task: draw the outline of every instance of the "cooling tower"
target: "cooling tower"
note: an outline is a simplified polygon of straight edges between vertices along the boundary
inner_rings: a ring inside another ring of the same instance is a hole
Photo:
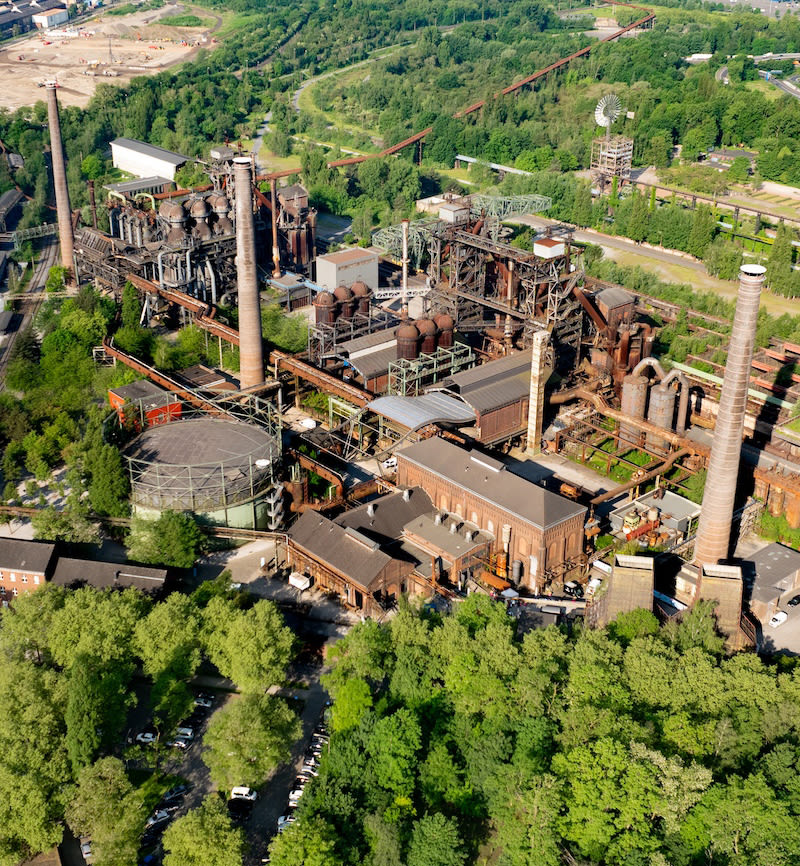
[[[53,171],[62,266],[68,269],[70,275],[73,275],[73,235],[70,204],[66,174],[64,153],[61,134],[55,82],[46,82],[46,89],[52,165]]]
[[[264,382],[264,366],[260,309],[257,275],[252,196],[252,174],[250,158],[236,157],[234,163],[237,252],[236,258],[240,343],[240,384],[242,388],[252,387]]]
[[[761,291],[764,281],[765,268],[758,265],[744,265],[740,272],[740,285],[709,463],[695,548],[694,561],[699,566],[712,566],[728,558],[731,538],[731,528],[741,451],[744,421]]]

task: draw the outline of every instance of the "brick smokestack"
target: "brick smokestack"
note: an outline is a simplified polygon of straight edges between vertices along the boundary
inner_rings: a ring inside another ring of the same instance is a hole
[[[740,460],[745,414],[761,292],[764,282],[765,267],[757,265],[746,265],[741,268],[737,302],[715,428],[693,560],[699,566],[715,565],[729,557],[731,538],[731,526]]]
[[[46,88],[52,164],[53,171],[62,266],[68,269],[70,276],[73,272],[73,235],[70,204],[66,173],[64,153],[61,134],[55,82],[46,82]]]
[[[252,171],[250,158],[236,157],[234,163],[237,252],[236,256],[240,345],[240,384],[242,388],[252,387],[264,382],[264,365],[260,308],[257,275],[252,196]]]

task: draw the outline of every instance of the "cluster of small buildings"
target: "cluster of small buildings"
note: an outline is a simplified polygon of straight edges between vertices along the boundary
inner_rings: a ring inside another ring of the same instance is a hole
[[[439,588],[463,593],[482,586],[501,591],[512,583],[533,593],[541,591],[546,576],[564,574],[576,565],[583,549],[584,506],[515,475],[499,461],[476,450],[468,451],[436,436],[397,451],[397,490],[330,520],[312,509],[304,512],[288,533],[288,561],[296,585],[311,585],[336,593],[347,605],[371,617],[392,606],[401,594],[429,594]]]
[[[59,586],[74,588],[82,586],[90,586],[100,589],[121,589],[133,587],[149,594],[157,594],[163,591],[168,577],[167,570],[124,563],[73,558],[60,555],[57,544],[0,537],[0,606],[6,607],[18,596],[30,593],[49,583]]]

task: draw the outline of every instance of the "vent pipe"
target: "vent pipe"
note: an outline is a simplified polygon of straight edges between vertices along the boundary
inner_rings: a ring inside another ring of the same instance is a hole
[[[434,519],[434,523],[438,526],[442,524],[442,517],[441,513],[437,513]]]
[[[731,539],[731,526],[739,468],[751,365],[758,319],[760,294],[765,280],[765,267],[758,265],[744,265],[741,269],[737,302],[715,428],[693,559],[698,566],[714,565],[728,558]]]
[[[237,253],[236,257],[240,340],[240,386],[245,389],[264,382],[264,367],[260,307],[257,276],[252,194],[252,170],[250,158],[237,156],[234,160]]]
[[[450,526],[450,530],[449,530],[451,534],[456,534],[457,530],[457,523],[454,521]]]
[[[73,247],[74,243],[71,216],[71,211],[65,165],[65,159],[61,134],[55,81],[48,81],[46,85],[46,90],[53,174],[62,265],[67,269],[69,276],[67,282],[72,284],[73,266]]]
[[[409,230],[409,220],[405,218],[402,222],[402,290],[401,313],[403,319],[408,319],[408,252]]]
[[[409,502],[411,497],[411,493],[410,489],[406,488],[407,489],[404,489],[402,493],[402,497],[404,502]]]
[[[375,505],[371,503],[367,505],[367,513],[369,517],[374,517],[375,513]]]

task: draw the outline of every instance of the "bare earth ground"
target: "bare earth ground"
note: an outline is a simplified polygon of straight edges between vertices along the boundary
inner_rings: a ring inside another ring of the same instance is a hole
[[[155,73],[189,59],[201,47],[212,47],[212,35],[222,23],[222,19],[204,10],[175,3],[161,8],[117,16],[105,15],[82,21],[76,28],[82,34],[76,37],[55,39],[38,32],[15,41],[0,51],[0,106],[13,110],[45,98],[39,84],[54,77],[59,83],[59,100],[62,104],[85,107],[99,83],[126,83],[136,75]],[[202,27],[176,27],[158,22],[166,16],[185,13],[195,14],[209,26]]]

